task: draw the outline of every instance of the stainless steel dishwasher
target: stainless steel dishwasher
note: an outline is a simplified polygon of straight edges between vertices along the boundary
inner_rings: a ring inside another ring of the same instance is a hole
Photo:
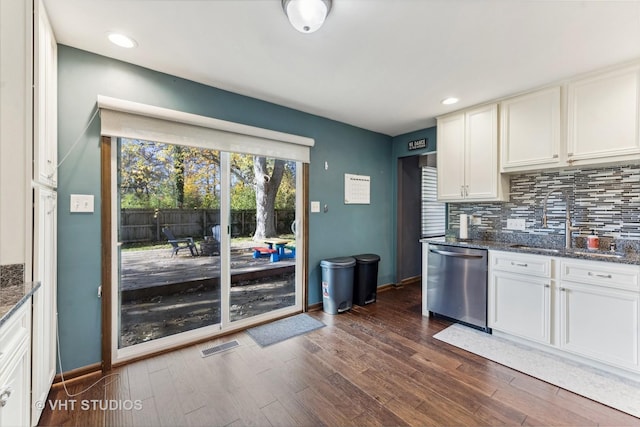
[[[490,333],[487,323],[487,285],[488,259],[486,250],[443,245],[430,244],[428,256],[427,285],[427,308],[429,312],[441,315],[460,322],[474,326]]]

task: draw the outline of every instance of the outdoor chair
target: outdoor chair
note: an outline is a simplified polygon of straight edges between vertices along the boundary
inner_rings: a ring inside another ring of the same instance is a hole
[[[213,253],[221,254],[220,253],[221,229],[220,225],[216,225],[212,227],[213,247]]]
[[[189,249],[192,256],[199,256],[198,251],[194,241],[192,237],[176,239],[172,232],[168,227],[164,227],[162,230],[168,239],[168,241],[172,246],[172,256],[177,255],[180,250],[185,249]]]

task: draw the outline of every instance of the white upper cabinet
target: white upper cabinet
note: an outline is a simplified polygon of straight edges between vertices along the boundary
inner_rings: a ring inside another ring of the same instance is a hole
[[[567,153],[569,163],[578,165],[629,160],[637,160],[637,156],[640,152],[639,124],[640,120],[639,102],[640,98],[640,64],[574,81],[568,84],[568,124]]]
[[[438,119],[437,133],[438,149],[438,201],[502,201],[507,199],[505,191],[507,188],[499,174],[498,157],[498,104],[491,104],[443,117]]]
[[[561,86],[555,86],[505,100],[500,103],[501,121],[500,133],[501,155],[501,172],[509,172],[533,170],[550,167],[557,167],[564,163],[564,156],[561,152]]]
[[[41,2],[36,2],[35,30],[34,75],[34,135],[35,139],[34,156],[34,180],[42,184],[53,187],[57,186],[57,44],[44,7]]]
[[[465,159],[465,115],[462,113],[438,119],[437,130],[438,149],[437,162],[437,172],[438,200],[457,200],[464,197],[463,188],[465,181],[464,165]]]
[[[456,135],[456,143],[461,144],[460,139],[464,140],[465,156],[473,158],[475,162],[483,162],[487,168],[499,159],[498,171],[504,174],[574,166],[598,165],[637,161],[640,154],[640,60],[635,62],[569,79],[531,92],[499,100],[500,118],[499,137],[489,143],[487,134],[482,135],[475,130],[469,135],[470,127],[474,129],[483,127],[482,123],[469,123],[471,109],[438,119],[438,151],[448,156],[454,148],[442,146],[451,143],[451,128],[441,133],[439,128],[463,120],[465,124],[465,138]],[[446,172],[445,180],[449,178],[439,195],[441,201],[496,201],[507,200],[500,193],[501,181],[497,180],[497,193],[491,189],[490,195],[485,191],[489,188],[488,175],[481,176],[469,170],[467,163],[463,183],[456,183],[451,172]],[[466,187],[477,178],[482,178],[477,182],[480,188]],[[442,163],[445,168],[449,168],[456,163],[451,162]],[[500,143],[494,158],[491,150]],[[478,138],[485,139],[482,143],[475,142]]]

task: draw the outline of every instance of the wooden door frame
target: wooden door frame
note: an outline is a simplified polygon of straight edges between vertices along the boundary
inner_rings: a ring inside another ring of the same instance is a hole
[[[112,341],[114,332],[111,327],[112,323],[112,288],[113,284],[112,269],[112,217],[111,213],[112,205],[111,177],[112,171],[111,157],[112,143],[115,139],[109,136],[102,136],[100,147],[101,171],[101,294],[102,301],[101,306],[102,337],[101,341],[102,369],[103,373],[110,371],[113,367]],[[303,204],[301,215],[303,215],[303,246],[301,251],[295,251],[303,257],[301,264],[302,272],[301,276],[303,281],[301,289],[302,307],[303,312],[308,311],[308,268],[309,245],[308,241],[309,233],[309,163],[302,163],[302,174],[303,180],[301,192],[302,192]],[[145,355],[127,362],[151,357],[158,354],[164,353],[211,339],[207,338],[186,344],[182,344],[159,352]],[[228,333],[238,332],[233,330]]]
[[[112,247],[112,240],[111,235],[112,225],[111,210],[112,206],[111,191],[111,147],[112,137],[102,136],[100,145],[101,161],[101,259],[102,279],[101,290],[102,302],[101,306],[102,338],[101,343],[102,347],[101,351],[102,355],[102,369],[103,373],[112,370],[112,331],[111,327],[112,321]]]

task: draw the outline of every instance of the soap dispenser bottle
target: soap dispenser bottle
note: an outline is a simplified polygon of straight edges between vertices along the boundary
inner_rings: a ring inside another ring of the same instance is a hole
[[[595,234],[595,230],[592,230],[591,234],[587,236],[587,248],[591,250],[597,250],[599,247],[599,237]]]

